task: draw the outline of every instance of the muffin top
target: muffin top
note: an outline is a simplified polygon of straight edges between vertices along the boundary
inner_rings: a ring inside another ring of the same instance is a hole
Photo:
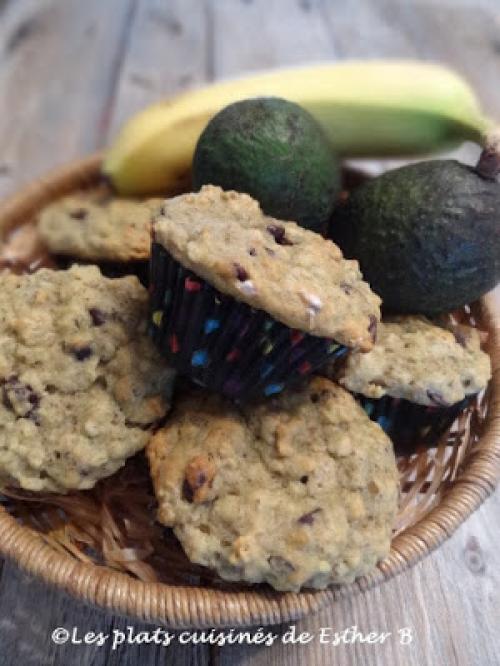
[[[380,323],[377,342],[372,351],[366,354],[353,353],[348,357],[340,382],[349,390],[373,398],[380,398],[386,395],[411,401],[422,405],[446,407],[460,401],[468,395],[477,393],[485,387],[491,376],[491,366],[489,356],[481,350],[478,331],[468,326],[458,326],[449,330],[436,325],[423,317],[409,316],[396,318]]]
[[[191,561],[213,568],[223,579],[255,583],[267,582],[279,590],[297,590],[302,587],[323,588],[331,583],[345,583],[367,572],[388,552],[398,499],[398,477],[391,442],[378,425],[371,421],[349,393],[328,380],[317,377],[299,391],[286,393],[261,404],[238,409],[221,398],[203,393],[195,393],[180,400],[166,426],[157,432],[146,449],[158,503],[158,521],[172,527]]]
[[[270,314],[279,321],[293,328],[323,337],[332,338],[343,344],[363,350],[371,350],[380,314],[380,300],[363,280],[357,262],[344,259],[338,247],[314,232],[304,229],[293,222],[284,222],[264,215],[257,202],[247,195],[206,185],[198,194],[187,194],[167,200],[154,224],[154,237],[176,260],[202,277],[222,292]]]
[[[19,276],[5,272],[0,274],[0,485],[19,486],[27,490],[64,492],[70,489],[90,488],[100,479],[113,473],[133,454],[145,446],[151,434],[151,430],[168,411],[174,373],[161,359],[146,334],[147,293],[134,276],[113,280],[102,277],[98,267],[74,267],[67,271],[40,270],[33,274]]]
[[[38,226],[40,234],[50,252],[55,254],[68,255],[91,261],[115,261],[119,262],[143,260],[147,260],[150,254],[152,217],[161,207],[162,199],[153,199],[141,202],[130,199],[111,198],[108,194],[96,193],[82,193],[67,196],[45,208],[41,213]]]

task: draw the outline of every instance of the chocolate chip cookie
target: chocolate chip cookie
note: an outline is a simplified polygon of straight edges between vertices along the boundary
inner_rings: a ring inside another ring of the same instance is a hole
[[[97,267],[74,267],[67,271],[41,270],[31,275],[0,274],[0,485],[17,486],[30,490],[62,492],[93,487],[98,480],[115,472],[128,458],[146,445],[152,429],[167,414],[174,373],[159,357],[146,335],[147,292],[134,276],[112,280],[103,277]]]
[[[270,315],[283,324],[318,337],[332,338],[343,345],[367,350],[372,347],[380,314],[380,300],[363,279],[356,261],[346,260],[336,245],[317,234],[302,228],[293,222],[281,221],[264,215],[257,202],[247,195],[206,185],[199,193],[182,195],[165,201],[154,223],[154,240],[185,268],[189,269],[221,292]]]
[[[435,324],[423,317],[407,316],[390,319],[380,325],[378,338],[373,350],[366,354],[353,353],[348,357],[340,382],[349,390],[367,397],[378,399],[387,396],[404,399],[422,405],[443,407],[455,404],[485,388],[491,376],[491,364],[489,356],[481,350],[478,330],[465,326],[459,326],[449,330]]]
[[[96,261],[121,262],[147,260],[150,254],[152,217],[161,207],[162,199],[151,199],[144,202],[94,194],[78,194],[68,196],[50,205],[42,211],[39,221],[39,233],[52,254],[67,255],[85,260]]]
[[[376,423],[371,422],[362,409],[344,389],[326,379],[317,377],[299,391],[289,391],[258,405],[237,408],[220,398],[202,393],[186,396],[180,401],[166,426],[155,434],[146,450],[158,503],[158,520],[173,529],[191,561],[215,569],[223,579],[253,583],[267,582],[278,590],[298,590],[303,587],[323,588],[332,583],[344,583],[370,571],[388,552],[398,500],[398,476],[391,442]]]

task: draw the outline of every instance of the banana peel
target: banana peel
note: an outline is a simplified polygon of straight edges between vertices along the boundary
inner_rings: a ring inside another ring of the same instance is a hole
[[[210,119],[226,105],[242,99],[259,96],[277,96],[296,102],[310,112],[323,128],[337,153],[342,156],[357,157],[411,156],[444,150],[465,140],[479,141],[491,124],[483,115],[478,100],[468,84],[457,74],[443,66],[428,62],[387,61],[356,61],[281,69],[218,83],[184,93],[146,108],[126,123],[105,156],[103,170],[119,194],[134,195],[176,192],[189,184],[191,163],[198,138]]]

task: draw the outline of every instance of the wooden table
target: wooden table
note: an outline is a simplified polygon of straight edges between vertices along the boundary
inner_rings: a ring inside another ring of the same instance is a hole
[[[0,195],[4,195],[53,166],[106,145],[125,118],[148,103],[176,91],[219,77],[285,64],[350,57],[413,57],[442,60],[463,73],[476,87],[488,112],[500,115],[500,0],[12,0],[0,0]],[[78,627],[79,633],[120,630],[131,624],[136,632],[153,628],[93,610],[23,575],[11,563],[4,563],[0,583],[0,664],[13,665],[184,664],[349,664],[489,666],[500,663],[500,495],[497,491],[439,550],[408,572],[368,593],[339,603],[297,624],[297,630],[319,634],[319,627],[331,627],[338,631],[356,625],[363,633],[387,631],[394,634],[382,644],[323,645],[317,639],[307,645],[260,647],[192,647],[122,646],[113,652],[109,646],[55,645],[51,640],[52,629]],[[400,645],[398,629],[409,627],[414,640],[408,645]],[[285,632],[289,627],[275,627],[276,633]]]

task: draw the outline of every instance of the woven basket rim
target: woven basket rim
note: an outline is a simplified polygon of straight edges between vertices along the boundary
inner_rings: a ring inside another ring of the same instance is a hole
[[[480,441],[438,505],[422,519],[393,538],[390,554],[371,574],[363,577],[351,584],[316,592],[280,593],[259,587],[237,592],[201,587],[175,586],[162,583],[146,583],[108,568],[80,562],[51,548],[38,533],[19,524],[0,506],[0,555],[13,561],[25,571],[89,604],[114,613],[175,628],[268,625],[294,621],[338,599],[367,590],[391,578],[412,566],[444,542],[493,491],[500,476],[500,307],[493,294],[481,298],[482,316],[490,335],[490,352],[493,366],[490,405],[485,431]],[[102,153],[97,153],[54,170],[23,188],[0,204],[0,234],[22,216],[27,217],[51,198],[96,180],[102,159]]]

